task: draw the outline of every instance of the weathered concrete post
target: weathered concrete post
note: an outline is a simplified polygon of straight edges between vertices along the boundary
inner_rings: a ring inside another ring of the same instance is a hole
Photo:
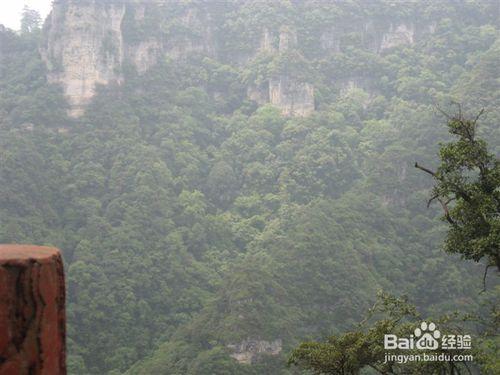
[[[66,374],[65,354],[65,289],[62,259],[59,250],[54,248],[25,245],[0,245],[0,375],[22,375],[26,374],[55,375]]]

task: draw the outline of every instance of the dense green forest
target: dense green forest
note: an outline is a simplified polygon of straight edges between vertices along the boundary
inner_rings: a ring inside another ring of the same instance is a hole
[[[454,100],[472,115],[485,108],[478,130],[496,156],[500,155],[500,68],[499,7],[496,1],[350,1],[258,2],[172,2],[164,9],[167,21],[185,6],[212,7],[219,28],[214,31],[221,51],[217,58],[196,51],[181,59],[165,58],[142,74],[131,65],[123,65],[123,84],[102,86],[80,118],[69,117],[62,88],[46,81],[47,68],[38,52],[45,36],[40,28],[26,26],[21,34],[0,27],[0,243],[53,244],[63,251],[67,278],[68,362],[70,374],[135,374],[216,375],[303,374],[298,368],[287,366],[287,356],[300,342],[345,332],[362,320],[380,290],[407,297],[426,316],[480,311],[484,303],[498,300],[494,270],[486,280],[487,291],[482,294],[484,265],[442,251],[446,230],[439,206],[426,206],[433,182],[414,167],[415,160],[435,169],[439,144],[449,140],[445,118],[436,108],[455,112]],[[277,74],[297,77],[314,85],[314,112],[306,116],[285,116],[272,104],[261,104],[247,97],[247,88]],[[249,40],[264,27],[278,31],[284,24],[297,29],[297,47],[284,53],[263,51],[242,64],[234,56],[248,54]],[[413,22],[421,31],[412,42],[377,51],[364,31],[367,24],[381,25]],[[150,28],[139,29],[123,23],[125,39],[140,40],[156,33],[174,35],[187,31],[173,21],[156,28],[151,12]],[[240,343],[252,341],[278,349],[272,354],[259,353],[249,365],[229,357]],[[332,23],[344,29],[338,48],[321,49],[319,37]]]

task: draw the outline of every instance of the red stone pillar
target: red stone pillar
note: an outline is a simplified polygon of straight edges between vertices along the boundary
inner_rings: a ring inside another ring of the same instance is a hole
[[[25,245],[0,245],[0,375],[55,375],[66,374],[65,355],[65,289],[63,267],[61,256],[58,250],[54,248]]]

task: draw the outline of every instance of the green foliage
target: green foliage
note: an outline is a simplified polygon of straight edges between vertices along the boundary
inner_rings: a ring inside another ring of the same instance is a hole
[[[40,14],[35,10],[30,8],[25,5],[22,12],[21,25],[21,33],[25,34],[34,32],[39,31],[42,21]]]
[[[393,360],[385,360],[384,353],[388,352],[383,346],[385,334],[395,334],[399,337],[409,337],[415,327],[420,321],[414,306],[410,305],[406,298],[398,298],[379,292],[377,303],[371,308],[367,317],[360,325],[358,329],[336,336],[329,337],[326,342],[309,342],[303,343],[293,351],[288,361],[289,365],[295,365],[312,370],[314,374],[358,374],[363,370],[370,369],[382,374],[465,374],[471,371],[465,362],[430,361],[401,363]],[[466,350],[437,349],[433,351],[425,350],[398,350],[389,351],[395,355],[426,355],[431,356],[468,354]],[[442,332],[448,334],[457,333],[445,318],[441,318],[439,327]],[[370,327],[366,327],[369,321],[376,314],[380,319],[372,323]]]
[[[335,351],[354,346],[349,367],[360,367],[353,359],[371,333],[368,329],[344,336],[361,319],[378,289],[409,295],[423,314],[436,316],[451,310],[476,311],[483,272],[435,250],[445,235],[446,225],[435,225],[439,209],[427,210],[422,202],[432,183],[422,175],[410,172],[415,159],[432,166],[439,142],[449,142],[449,135],[439,125],[432,103],[447,103],[452,98],[476,107],[474,100],[500,104],[497,75],[498,33],[490,2],[423,4],[380,1],[312,2],[211,2],[190,1],[147,4],[142,22],[134,2],[128,2],[122,29],[125,44],[133,45],[157,37],[167,48],[197,46],[212,37],[219,53],[209,57],[195,51],[181,59],[166,58],[141,75],[125,63],[123,84],[100,87],[81,119],[68,119],[61,88],[47,83],[45,66],[37,51],[41,36],[37,31],[19,34],[0,29],[0,242],[25,242],[56,245],[63,250],[68,284],[68,369],[72,374],[193,374],[292,375],[302,370],[286,367],[286,356],[301,340],[317,341],[329,331],[339,339],[332,343]],[[308,117],[287,118],[271,105],[259,105],[245,97],[251,85],[267,92],[269,79],[285,75],[315,85],[316,112]],[[257,354],[251,365],[233,360],[230,346],[246,340],[273,342],[281,338],[283,345],[280,355]],[[378,52],[377,46],[392,24],[409,23],[415,22],[415,42]],[[479,131],[494,149],[499,143],[499,105],[490,104]],[[297,34],[297,47],[278,53],[281,26]],[[484,336],[485,367],[494,371],[495,336]],[[264,30],[269,30],[269,51],[258,50]],[[211,16],[215,27],[207,31],[203,24]],[[108,37],[103,49],[112,53],[112,40]]]
[[[439,200],[444,211],[444,218],[450,225],[445,245],[445,249],[449,252],[459,254],[466,259],[471,259],[479,261],[486,257],[488,264],[495,265],[500,271],[500,160],[488,152],[486,141],[477,138],[477,119],[465,119],[460,112],[458,116],[450,118],[448,122],[449,132],[459,139],[441,146],[440,153],[441,164],[437,168],[436,172],[417,166],[433,176],[436,182],[430,202],[435,199]],[[454,204],[451,208],[447,207],[450,203]]]

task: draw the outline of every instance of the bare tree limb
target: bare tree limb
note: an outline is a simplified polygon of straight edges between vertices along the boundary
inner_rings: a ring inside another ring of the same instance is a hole
[[[447,205],[441,198],[437,198],[439,202],[440,202],[442,207],[445,214],[445,219],[452,225],[456,225],[455,221],[452,219],[448,209]]]
[[[473,122],[475,125],[479,119],[484,113],[485,111],[483,107],[474,119]]]
[[[439,195],[437,194],[433,196],[428,200],[427,204],[427,208],[429,208],[431,203],[433,203],[431,202],[439,197]]]
[[[485,292],[486,290],[486,282],[488,270],[491,266],[492,267],[494,266],[490,264],[485,267],[483,278],[483,288],[479,294],[481,294]]]
[[[429,174],[430,174],[435,177],[436,175],[436,173],[426,168],[419,165],[418,162],[415,162],[415,168],[416,168],[420,169]]]
[[[435,109],[436,109],[449,120],[453,119],[452,118],[452,116],[451,116],[446,112],[442,109],[440,108],[438,104],[436,104],[434,105]]]
[[[445,202],[442,198],[439,197],[439,195],[434,195],[434,196],[430,198],[427,204],[427,208],[429,208],[433,200],[437,199],[441,205],[444,212],[444,216],[447,221],[452,225],[456,226],[456,223],[452,218],[447,205],[450,201],[454,200],[454,198],[450,199],[449,200]]]
[[[453,104],[457,106],[458,108],[458,117],[459,121],[462,121],[463,120],[462,111],[462,107],[460,103],[455,101],[451,101],[451,104]]]

